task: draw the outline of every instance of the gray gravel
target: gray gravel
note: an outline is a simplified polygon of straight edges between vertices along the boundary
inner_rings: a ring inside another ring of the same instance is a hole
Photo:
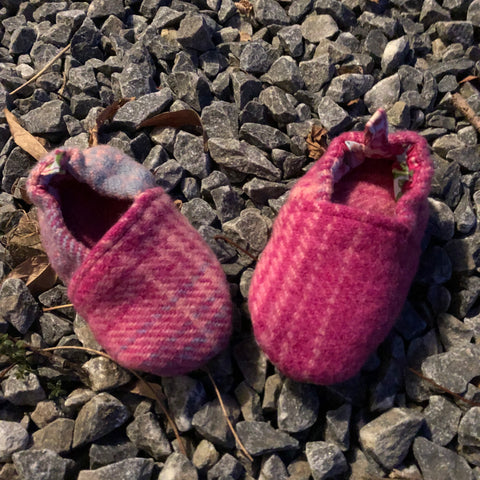
[[[477,130],[452,108],[452,94],[459,93],[480,116],[480,94],[475,83],[461,80],[480,71],[480,0],[371,1],[363,0],[251,0],[251,14],[240,14],[233,0],[95,0],[91,2],[3,0],[0,13],[0,278],[39,251],[33,246],[18,246],[10,236],[31,206],[22,195],[22,186],[35,160],[13,143],[2,110],[8,106],[29,132],[46,140],[48,149],[65,144],[86,148],[89,130],[99,111],[121,97],[133,97],[100,133],[100,140],[132,155],[154,173],[157,184],[182,203],[181,211],[215,251],[228,277],[235,306],[231,346],[209,364],[233,426],[254,459],[253,464],[240,452],[207,376],[201,371],[175,378],[148,378],[163,390],[169,410],[183,438],[189,458],[181,455],[173,431],[153,400],[132,392],[132,376],[102,357],[67,351],[62,362],[31,357],[31,371],[7,370],[0,378],[0,480],[227,480],[282,480],[394,478],[394,471],[403,478],[472,480],[480,478],[480,299],[480,155]],[[392,129],[413,129],[425,137],[431,146],[435,169],[430,199],[430,213],[419,270],[395,328],[357,376],[344,384],[325,387],[299,384],[282,376],[267,360],[252,336],[246,300],[255,261],[215,236],[223,234],[258,256],[268,241],[273,221],[293,184],[312,166],[305,140],[313,125],[326,127],[329,140],[345,130],[361,130],[376,108],[385,107]],[[33,295],[22,280],[6,280],[0,287],[0,331],[40,348],[68,345],[100,349],[83,319],[70,308],[44,313],[42,309],[70,302],[62,284]],[[155,114],[190,108],[201,116],[208,143],[192,129],[136,129],[139,123]],[[71,50],[51,66],[47,72],[18,93],[7,97],[70,42]],[[0,372],[12,363],[0,354]]]

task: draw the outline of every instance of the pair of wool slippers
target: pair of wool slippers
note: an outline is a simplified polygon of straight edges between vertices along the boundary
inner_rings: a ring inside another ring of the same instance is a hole
[[[326,384],[341,382],[355,375],[391,329],[404,302],[418,264],[421,240],[427,221],[432,166],[426,141],[411,131],[388,135],[385,111],[379,110],[367,124],[364,132],[344,133],[332,141],[326,152],[295,185],[275,221],[271,237],[256,266],[249,293],[249,305],[255,337],[267,356],[286,375],[298,381]],[[99,343],[122,366],[161,375],[183,374],[200,367],[227,346],[231,332],[231,303],[228,283],[215,255],[145,168],[113,147],[101,146],[83,150],[62,147],[48,154],[31,173],[28,182],[29,197],[38,208],[41,236],[52,265],[68,288],[68,294],[77,311],[86,319]]]

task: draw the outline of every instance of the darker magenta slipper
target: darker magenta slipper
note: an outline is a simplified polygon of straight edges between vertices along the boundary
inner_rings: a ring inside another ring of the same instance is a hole
[[[294,187],[275,221],[271,238],[262,254],[254,272],[249,293],[249,306],[256,339],[270,360],[286,375],[298,381],[326,384],[340,382],[354,376],[388,334],[401,310],[419,262],[421,241],[429,214],[427,199],[433,170],[427,142],[414,132],[406,131],[388,135],[385,111],[379,110],[368,123],[364,132],[353,132],[342,134],[331,142],[326,152]]]

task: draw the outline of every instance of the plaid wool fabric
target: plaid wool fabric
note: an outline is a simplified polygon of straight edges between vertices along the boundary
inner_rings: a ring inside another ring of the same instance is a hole
[[[227,346],[231,330],[231,305],[229,287],[222,269],[214,254],[161,188],[156,186],[152,174],[120,151],[108,146],[100,146],[82,151],[74,148],[57,149],[47,155],[31,173],[27,188],[31,199],[38,208],[42,240],[53,267],[68,286],[68,294],[77,311],[86,319],[97,340],[120,365],[160,375],[182,374],[200,367]]]
[[[255,335],[259,344],[271,361],[286,375],[298,381],[326,384],[341,382],[355,375],[388,334],[401,310],[418,265],[421,241],[428,218],[428,196],[433,170],[426,141],[414,132],[403,132],[387,135],[386,113],[380,109],[366,126],[365,132],[352,132],[343,134],[332,141],[327,151],[294,187],[275,221],[271,238],[260,258],[252,278],[249,294],[249,304]],[[396,164],[401,164],[409,177],[403,184],[397,201],[394,192],[395,176],[392,172]]]

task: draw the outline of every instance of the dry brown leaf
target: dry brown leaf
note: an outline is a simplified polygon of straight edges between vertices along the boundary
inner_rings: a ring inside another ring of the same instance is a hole
[[[37,255],[29,258],[15,268],[8,274],[7,278],[17,278],[23,280],[33,295],[36,295],[45,292],[54,286],[57,280],[57,276],[50,264],[47,255]]]
[[[251,14],[253,10],[253,6],[249,0],[240,0],[239,2],[235,2],[235,5],[239,13],[246,16],[251,15]]]
[[[327,145],[327,136],[328,132],[325,128],[318,125],[313,125],[312,129],[306,139],[307,146],[309,157],[315,160],[322,156],[326,149]]]
[[[32,209],[21,218],[19,222],[7,235],[6,239],[8,248],[15,266],[28,259],[31,256],[46,254],[45,253],[41,240],[39,230],[38,221],[36,217],[35,210]]]
[[[242,31],[240,31],[240,41],[242,42],[246,42],[251,40],[252,38],[250,34],[246,32]]]
[[[11,134],[16,144],[38,161],[45,155],[47,154],[47,151],[37,138],[32,135],[20,125],[16,117],[5,107],[4,112],[5,116],[10,129]]]
[[[97,117],[95,126],[89,131],[89,146],[94,146],[98,145],[98,134],[100,129],[107,121],[111,120],[122,106],[136,98],[132,97],[130,98],[123,98],[114,102],[99,113],[98,117]]]
[[[473,75],[469,75],[457,83],[461,84],[469,82],[478,82],[478,81],[480,78],[479,76]]]
[[[138,129],[145,127],[164,127],[162,128],[171,127],[179,129],[184,127],[191,126],[198,128],[203,133],[204,146],[204,150],[207,151],[207,139],[200,116],[193,110],[187,109],[173,112],[166,112],[147,119],[140,124],[137,128]]]
[[[158,398],[163,399],[165,398],[161,385],[155,383],[137,380],[134,385],[129,391],[131,393],[143,396],[153,400],[157,402]]]
[[[361,100],[358,98],[351,100],[347,103],[347,106],[351,106],[356,104]]]

